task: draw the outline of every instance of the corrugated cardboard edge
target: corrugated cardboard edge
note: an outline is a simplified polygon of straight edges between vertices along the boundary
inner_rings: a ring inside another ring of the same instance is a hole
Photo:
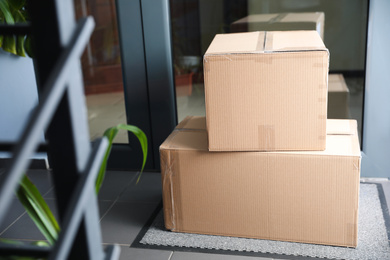
[[[277,53],[296,52],[319,51],[326,51],[329,57],[330,56],[330,52],[325,46],[320,48],[321,47],[315,46],[297,47],[293,48],[289,47],[284,49],[273,50],[273,34],[284,31],[271,31],[269,34],[268,31],[257,31],[258,35],[257,46],[255,50],[223,52],[211,53],[207,50],[203,58],[203,65],[208,62],[208,57],[219,56],[229,55],[242,54],[268,53]],[[225,57],[228,59],[230,57]]]
[[[192,120],[194,116],[187,116],[174,128],[177,129],[184,129],[190,120]]]

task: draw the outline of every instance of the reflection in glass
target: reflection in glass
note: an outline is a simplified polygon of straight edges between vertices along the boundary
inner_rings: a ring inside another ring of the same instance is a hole
[[[171,14],[173,46],[175,70],[178,117],[180,122],[187,115],[205,115],[202,57],[215,35],[219,33],[230,33],[247,31],[298,30],[315,30],[319,33],[330,52],[328,114],[328,118],[352,118],[358,121],[359,131],[361,137],[363,93],[365,72],[366,33],[368,5],[367,0],[353,0],[337,1],[315,0],[222,0],[217,1],[197,0],[171,0]],[[193,79],[182,83],[180,77],[185,73]],[[183,85],[188,88],[184,92]]]
[[[121,67],[120,53],[115,4],[115,0],[74,0],[76,16],[78,18],[89,15],[93,16],[96,25],[88,45],[81,59],[84,79],[84,83],[88,113],[91,140],[101,136],[107,128],[122,123],[126,123],[126,118]],[[121,143],[128,143],[127,134],[125,131],[119,133],[114,142]]]

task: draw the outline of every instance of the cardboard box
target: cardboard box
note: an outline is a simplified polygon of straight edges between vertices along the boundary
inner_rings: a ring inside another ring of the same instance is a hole
[[[346,119],[350,118],[349,105],[349,90],[342,74],[329,74],[328,83],[328,106],[327,117],[331,119]]]
[[[264,14],[253,14],[240,19],[236,21],[231,24],[231,32],[241,32],[264,31],[279,31],[302,30],[316,30],[322,39],[324,40],[324,30],[325,16],[323,12],[307,12],[303,13],[286,13]]]
[[[327,150],[323,151],[301,152],[210,152],[207,148],[207,132],[201,129],[205,121],[198,117],[191,117],[185,119],[178,129],[173,132],[160,147],[165,225],[167,229],[177,232],[182,232],[265,239],[353,247],[357,246],[359,184],[361,159],[355,120],[328,120]]]
[[[329,59],[329,53],[316,31],[290,31],[288,32],[257,32],[216,35],[204,56],[205,96],[207,127],[209,138],[209,150],[214,151],[262,151],[285,150],[325,150],[325,144],[327,109],[327,83]]]

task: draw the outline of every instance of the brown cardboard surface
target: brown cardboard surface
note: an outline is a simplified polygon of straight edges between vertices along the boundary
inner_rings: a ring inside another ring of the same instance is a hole
[[[197,116],[188,116],[182,120],[176,127],[175,129],[179,129],[196,130],[205,130],[206,128],[206,122],[205,117]]]
[[[344,126],[356,127],[356,123],[341,120],[331,123],[333,130],[339,125],[342,134],[327,135],[327,147],[326,151],[302,152],[211,152],[207,150],[207,132],[200,130],[195,131],[180,129],[175,130],[167,140],[160,146],[163,192],[164,214],[166,228],[178,232],[183,232],[290,241],[353,247],[357,245],[358,202],[360,167],[360,149],[356,134],[348,135]]]
[[[328,81],[328,118],[335,119],[346,119],[350,118],[349,105],[349,89],[346,83],[342,74],[329,74]]]
[[[304,13],[286,13],[264,14],[253,14],[242,18],[236,21],[231,24],[231,32],[241,32],[264,31],[275,31],[298,30],[316,30],[323,40],[324,38],[324,28],[325,16],[323,12],[308,12]]]
[[[315,31],[296,31],[292,32],[282,32],[248,33],[217,35],[204,56],[205,94],[207,127],[209,135],[209,150],[214,151],[262,151],[285,150],[325,150],[325,144],[327,109],[327,82],[329,58],[329,54],[318,35]],[[241,45],[240,41],[244,47],[235,52],[236,45]],[[250,40],[252,44],[246,43]]]

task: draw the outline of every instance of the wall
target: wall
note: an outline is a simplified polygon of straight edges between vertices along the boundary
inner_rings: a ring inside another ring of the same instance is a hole
[[[390,1],[386,0],[370,0],[370,10],[367,51],[367,66],[365,96],[364,123],[363,132],[363,147],[362,176],[367,177],[390,177],[390,101],[390,90],[389,86],[390,78],[389,70],[390,66],[390,53],[389,49],[390,43],[390,36],[389,32],[390,24],[390,18],[389,14],[390,8]]]

